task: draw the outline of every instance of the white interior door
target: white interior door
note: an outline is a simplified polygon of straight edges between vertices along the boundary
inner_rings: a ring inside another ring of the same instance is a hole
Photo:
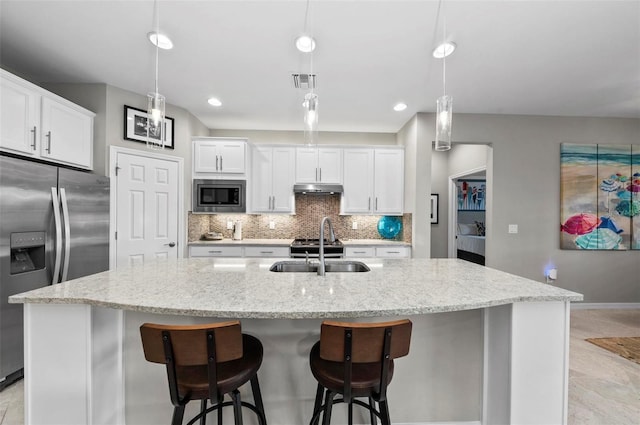
[[[122,152],[117,152],[116,162],[117,166],[116,185],[116,227],[117,231],[116,248],[116,267],[120,267],[154,258],[178,258],[179,203],[178,196],[180,184],[178,162]]]

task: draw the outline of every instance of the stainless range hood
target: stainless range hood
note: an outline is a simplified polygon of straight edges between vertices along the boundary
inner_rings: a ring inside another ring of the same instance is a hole
[[[342,194],[344,190],[342,184],[309,183],[311,184],[295,184],[293,188],[295,193],[313,195],[327,195]]]

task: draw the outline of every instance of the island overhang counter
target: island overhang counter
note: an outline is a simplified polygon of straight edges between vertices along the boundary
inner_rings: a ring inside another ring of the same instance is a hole
[[[407,317],[414,322],[410,355],[400,360],[388,395],[393,423],[426,424],[431,422],[500,423],[567,423],[569,302],[582,300],[582,295],[503,272],[454,259],[428,260],[364,260],[372,271],[363,273],[327,273],[324,278],[311,273],[276,273],[268,271],[274,259],[246,259],[192,258],[139,264],[86,277],[10,297],[10,303],[25,303],[25,423],[126,423],[130,424],[166,422],[171,413],[164,369],[144,362],[138,329],[143,322],[172,323],[202,323],[234,318],[241,319],[243,330],[260,338],[266,350],[260,375],[268,423],[282,425],[308,423],[316,386],[308,368],[308,351],[318,337],[320,321],[325,318],[368,321]],[[250,415],[246,414],[245,423],[252,424]]]

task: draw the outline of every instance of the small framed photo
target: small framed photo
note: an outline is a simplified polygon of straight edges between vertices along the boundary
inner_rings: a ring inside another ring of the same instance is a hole
[[[126,105],[124,105],[124,139],[142,143],[147,143],[147,135],[148,115],[147,111]],[[165,127],[163,144],[165,148],[174,149],[174,119],[166,116],[164,122]],[[150,135],[158,141],[160,138],[160,129],[153,126],[150,129]]]
[[[437,194],[431,194],[430,197],[430,222],[433,224],[438,224],[439,202],[439,195]]]

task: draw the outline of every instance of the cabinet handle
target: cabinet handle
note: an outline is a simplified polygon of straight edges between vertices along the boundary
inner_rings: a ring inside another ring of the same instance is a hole
[[[317,182],[318,180],[318,168],[316,168],[315,171],[315,178]]]
[[[366,209],[371,210],[371,197],[369,197],[368,200],[368,208]]]
[[[223,157],[224,156],[220,155],[220,171],[223,171]]]
[[[365,251],[353,251],[354,254],[364,254],[367,252]]]
[[[275,196],[273,196],[272,199],[272,205],[271,209],[274,210],[275,210]]]
[[[319,168],[319,181],[322,182],[322,170],[323,169]]]
[[[214,254],[219,254],[223,252],[221,251],[219,251],[211,250],[207,252]]]
[[[375,211],[378,211],[378,199],[376,196],[375,201]]]
[[[46,136],[48,140],[48,144],[46,149],[47,153],[51,154],[51,131],[49,131]]]
[[[400,252],[398,251],[387,251],[388,254],[400,254]]]
[[[216,171],[220,170],[219,169],[218,164],[218,155],[216,155]]]
[[[31,146],[34,151],[36,150],[36,127],[35,125],[31,131],[33,134],[33,144]]]
[[[275,252],[271,251],[260,251],[261,254],[272,254]]]

